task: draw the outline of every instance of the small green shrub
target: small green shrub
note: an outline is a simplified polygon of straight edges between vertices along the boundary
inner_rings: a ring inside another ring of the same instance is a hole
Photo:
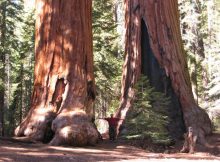
[[[151,138],[152,142],[155,143],[159,143],[164,144],[169,143],[171,139],[170,138],[166,127],[169,121],[169,119],[166,113],[168,105],[169,105],[170,101],[170,99],[160,92],[156,92],[154,88],[150,86],[150,84],[146,76],[141,76],[140,79],[135,86],[135,95],[134,102],[133,106],[128,113],[125,123],[126,132],[124,134],[125,137],[129,139],[138,139]]]
[[[215,131],[219,133],[220,131],[220,117],[216,117],[213,121],[213,126]]]

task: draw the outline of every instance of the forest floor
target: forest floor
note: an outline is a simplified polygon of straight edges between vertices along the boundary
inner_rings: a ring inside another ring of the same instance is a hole
[[[82,148],[74,147],[58,147],[50,146],[43,144],[35,143],[31,143],[27,141],[15,139],[5,138],[0,138],[0,161],[5,162],[69,162],[121,162],[140,162],[144,161],[155,162],[190,162],[194,161],[205,162],[215,162],[220,161],[220,134],[215,134],[207,138],[210,144],[210,148],[206,148],[198,146],[195,154],[190,154],[178,153],[181,147],[182,143],[177,143],[174,147],[166,148],[165,153],[156,153],[148,150],[144,150],[128,144],[129,142],[122,140],[118,140],[113,142],[106,140],[100,143],[93,147],[86,147]]]

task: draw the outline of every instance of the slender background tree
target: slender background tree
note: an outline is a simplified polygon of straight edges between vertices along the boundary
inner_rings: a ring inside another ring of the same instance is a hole
[[[11,101],[12,101],[12,86],[14,83],[14,73],[16,61],[16,57],[19,53],[19,46],[20,40],[18,39],[18,35],[16,32],[17,24],[22,21],[22,17],[21,19],[23,9],[23,5],[22,1],[2,0],[0,2],[0,26],[1,24],[0,33],[0,58],[1,56],[0,65],[0,71],[1,75],[0,80],[0,110],[1,108],[0,115],[1,113],[0,122],[1,120],[0,129],[0,134],[2,135],[7,134],[9,133],[10,123],[11,114],[9,109]]]
[[[116,18],[118,13],[115,13],[115,2],[111,0],[94,0],[93,3],[93,33],[94,55],[94,59],[96,82],[97,87],[96,89],[97,93],[96,104],[95,108],[100,117],[105,117],[107,114],[107,112],[113,112],[117,106],[120,93],[119,88],[120,90],[121,70],[123,58],[122,52],[123,52],[122,46],[120,44],[120,39],[119,35],[117,31],[117,25],[118,23]]]
[[[179,0],[179,8],[181,15],[181,28],[185,51],[187,55],[188,64],[190,71],[191,83],[192,81],[194,95],[197,103],[207,110],[214,123],[214,125],[218,127],[219,124],[214,121],[218,118],[219,110],[218,106],[219,100],[219,88],[218,83],[219,79],[219,72],[217,66],[219,62],[219,52],[220,46],[217,42],[219,41],[219,22],[220,16],[219,12],[220,0],[195,1],[185,0]]]

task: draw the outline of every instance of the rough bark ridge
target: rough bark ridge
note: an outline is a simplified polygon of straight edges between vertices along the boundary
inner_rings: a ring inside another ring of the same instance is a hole
[[[36,13],[37,18],[36,23],[35,66],[35,73],[34,88],[32,98],[32,106],[26,118],[15,131],[15,136],[28,136],[35,140],[46,141],[53,145],[65,144],[83,146],[81,145],[95,144],[98,137],[98,133],[91,122],[91,118],[93,117],[93,110],[92,105],[95,97],[93,67],[92,42],[92,23],[91,12],[92,0],[67,0],[63,1],[57,0],[36,0]]]
[[[134,86],[141,73],[141,64],[146,63],[141,61],[141,20],[143,19],[147,27],[149,37],[150,47],[159,64],[165,71],[166,75],[170,78],[172,86],[179,99],[183,113],[185,123],[186,127],[192,127],[199,141],[204,143],[204,136],[211,133],[211,123],[209,118],[205,111],[198,106],[195,102],[193,96],[187,67],[186,58],[182,44],[179,23],[178,5],[176,0],[136,0],[125,0],[126,18],[126,50],[125,48],[126,57],[123,69],[122,91],[121,104],[116,115],[121,118],[125,118],[127,111],[131,106],[134,95]]]

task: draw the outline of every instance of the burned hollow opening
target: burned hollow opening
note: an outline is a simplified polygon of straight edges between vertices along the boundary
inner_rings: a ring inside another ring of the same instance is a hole
[[[54,119],[55,119],[63,101],[63,100],[62,96],[65,90],[65,86],[66,86],[64,79],[65,78],[61,78],[56,80],[56,84],[54,88],[54,92],[52,98],[52,99],[49,104],[50,104],[51,107],[53,107],[53,112],[48,113],[47,116],[47,124],[46,122],[45,127],[44,136],[42,142],[45,143],[49,143],[53,138],[55,134],[55,133],[52,129],[52,123]]]
[[[65,90],[65,87],[66,85],[64,81],[64,78],[60,78],[62,79],[58,79],[56,83],[55,89],[52,99],[51,103],[55,108],[55,112],[58,112],[61,106],[61,104],[63,100],[62,96]]]
[[[167,108],[167,113],[170,119],[170,121],[168,125],[167,124],[167,128],[172,138],[176,139],[182,136],[183,132],[185,131],[185,127],[184,123],[183,118],[181,107],[179,100],[172,87],[171,81],[169,77],[167,77],[164,69],[160,67],[160,66],[151,48],[150,43],[148,31],[147,27],[144,20],[142,18],[141,25],[141,73],[148,78],[151,86],[155,88],[155,91],[165,93],[166,96],[170,98],[170,102]]]

